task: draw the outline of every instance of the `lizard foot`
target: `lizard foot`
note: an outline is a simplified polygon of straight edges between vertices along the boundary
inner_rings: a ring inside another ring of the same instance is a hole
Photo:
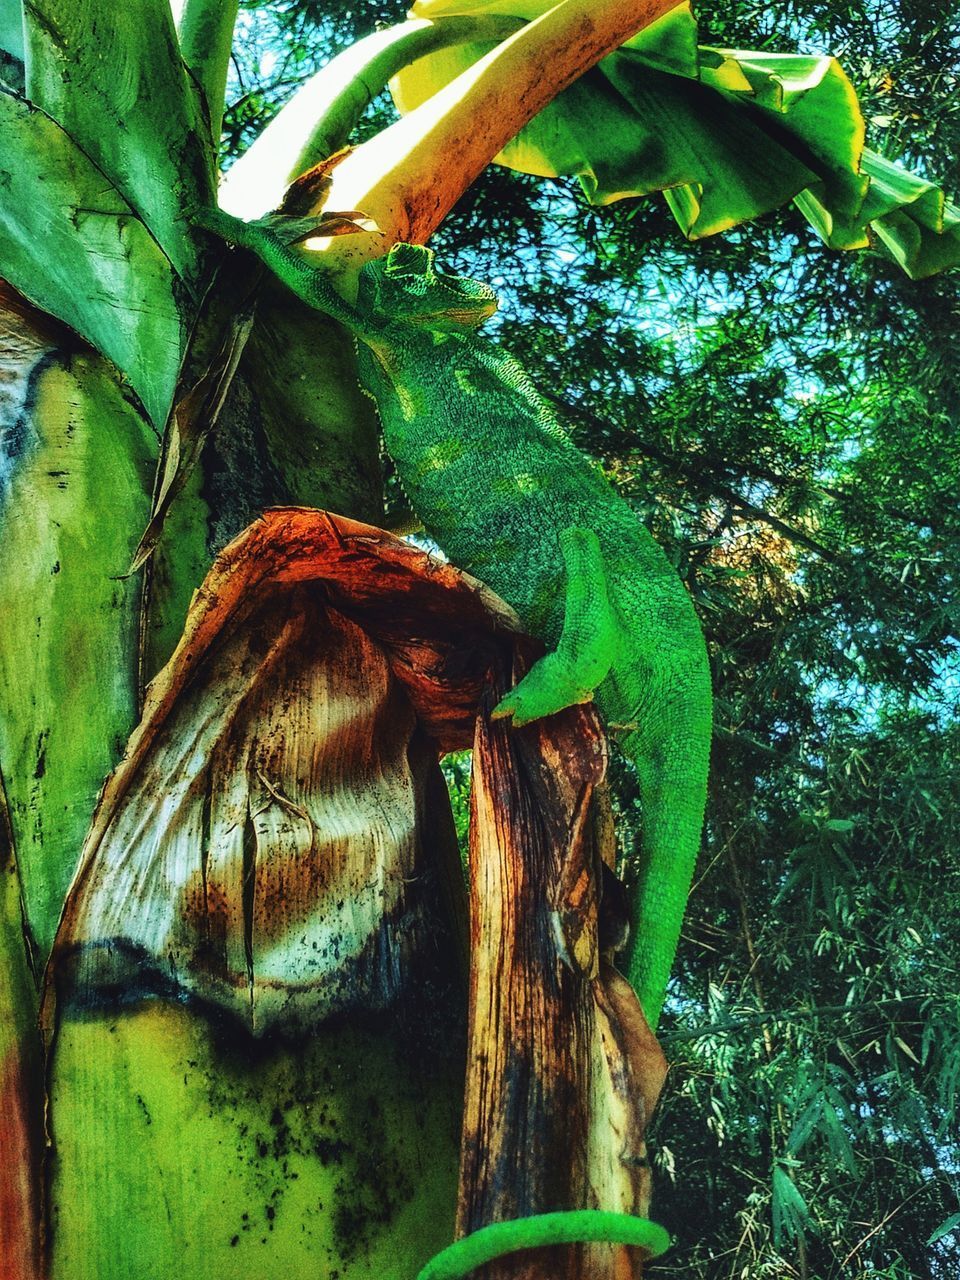
[[[491,715],[496,719],[511,716],[518,727],[572,705],[590,701],[595,690],[607,676],[617,655],[619,644],[618,623],[609,601],[604,560],[596,533],[589,529],[571,526],[559,533],[559,543],[566,570],[564,620],[557,648],[537,661],[513,691],[500,702]]]
[[[512,717],[514,725],[519,727],[575,704],[589,702],[593,696],[593,690],[584,686],[574,665],[554,651],[541,658],[521,680],[516,687],[499,702],[490,715],[493,720]]]

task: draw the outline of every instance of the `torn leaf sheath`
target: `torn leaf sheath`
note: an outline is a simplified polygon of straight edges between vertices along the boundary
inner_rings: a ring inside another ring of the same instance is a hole
[[[476,583],[388,534],[323,513],[291,509],[271,512],[223,551],[194,601],[181,644],[149,690],[144,718],[106,787],[64,910],[51,967],[59,1003],[96,1004],[158,995],[203,1001],[231,1012],[257,1034],[276,1028],[299,1030],[347,1009],[384,1009],[421,975],[423,958],[443,952],[451,927],[443,902],[449,877],[421,836],[423,741],[442,747],[468,744],[477,695],[504,623]]]
[[[86,883],[74,942],[80,983],[136,996],[146,985],[191,993],[225,1006],[258,1030],[282,1022],[326,1017],[351,1006],[381,1007],[397,996],[406,940],[424,924],[418,903],[408,903],[404,885],[422,871],[415,829],[414,784],[405,756],[415,719],[380,653],[355,625],[297,592],[220,646],[173,714],[104,835],[94,873]]]
[[[492,1222],[509,1222],[545,1212],[598,1209],[646,1218],[651,1190],[643,1135],[666,1074],[665,1061],[629,983],[602,958],[597,905],[599,863],[606,855],[603,813],[595,808],[606,762],[602,732],[594,709],[579,705],[516,731],[488,718],[499,690],[493,689],[479,718],[474,752],[471,824],[471,957],[467,1072],[457,1233],[464,1235]],[[609,1242],[539,1248],[483,1268],[484,1280],[535,1280],[548,1275],[554,1280],[638,1280],[643,1262],[642,1251]]]

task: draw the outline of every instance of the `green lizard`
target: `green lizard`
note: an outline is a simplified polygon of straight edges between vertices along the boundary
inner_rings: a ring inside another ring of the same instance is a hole
[[[660,1256],[670,1245],[670,1237],[664,1228],[647,1220],[624,1214],[592,1210],[576,1210],[535,1215],[522,1219],[492,1223],[462,1238],[433,1257],[419,1273],[417,1280],[459,1280],[484,1264],[514,1250],[593,1241],[628,1244],[645,1249],[649,1258]]]
[[[454,563],[485,581],[516,609],[523,623],[550,648],[493,712],[520,725],[592,697],[609,724],[626,726],[619,744],[637,770],[642,807],[641,863],[627,970],[651,1027],[657,1026],[697,853],[703,814],[711,727],[709,668],[702,633],[687,593],[662,550],[635,515],[567,437],[519,364],[472,332],[497,306],[496,296],[485,284],[437,273],[430,249],[401,243],[362,270],[356,308],[335,292],[327,277],[269,226],[243,223],[218,210],[208,210],[198,223],[255,254],[301,299],[344,324],[358,339],[361,381],[377,402],[387,447],[409,501],[430,535]]]

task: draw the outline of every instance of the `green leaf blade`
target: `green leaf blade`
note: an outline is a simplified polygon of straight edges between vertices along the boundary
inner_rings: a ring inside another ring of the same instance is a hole
[[[778,1164],[774,1166],[772,1178],[772,1222],[774,1243],[778,1246],[789,1240],[801,1238],[809,1223],[809,1213],[805,1200],[786,1170]]]
[[[0,163],[0,275],[44,311],[63,321],[110,359],[128,379],[155,423],[163,423],[170,404],[181,356],[182,327],[170,263],[121,196],[60,127],[40,111],[11,94],[0,92],[0,123],[6,144]]]
[[[497,163],[537,176],[578,176],[590,203],[601,205],[661,191],[685,236],[695,241],[772,212],[791,200],[829,247],[847,250],[878,247],[915,279],[960,263],[960,214],[935,186],[864,149],[865,123],[852,82],[833,56],[757,52],[697,45],[697,24],[688,4],[681,4],[622,46],[550,103],[497,157]],[[391,86],[399,109],[406,112],[433,95],[490,50],[490,44],[464,43],[405,68]],[[466,16],[506,16],[529,21],[550,7],[546,0],[418,0],[412,13],[442,24]]]
[[[105,6],[91,0],[26,0],[26,97],[53,118],[103,172],[141,218],[184,280],[193,281],[199,272],[197,242],[188,220],[196,208],[214,201],[214,147],[194,89],[184,71],[168,0],[125,0],[122,5]]]
[[[960,1211],[949,1217],[936,1228],[926,1240],[926,1245],[930,1246],[935,1244],[952,1232],[956,1231],[960,1224]]]

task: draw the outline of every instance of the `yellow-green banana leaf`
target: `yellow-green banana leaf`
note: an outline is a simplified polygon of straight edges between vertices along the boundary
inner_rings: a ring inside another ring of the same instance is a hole
[[[935,187],[864,148],[864,122],[853,86],[834,57],[726,50],[697,44],[697,23],[689,4],[684,2],[584,75],[540,113],[498,156],[498,162],[521,171],[546,176],[577,175],[590,201],[601,204],[662,191],[684,234],[696,240],[767,213],[792,200],[832,248],[861,248],[872,242],[887,251],[910,276],[920,277],[960,262],[960,214]],[[399,109],[411,111],[494,47],[490,43],[473,42],[439,50],[399,72],[392,85]],[[551,7],[550,0],[416,0],[411,16],[438,22],[476,15],[505,15],[531,20]]]

